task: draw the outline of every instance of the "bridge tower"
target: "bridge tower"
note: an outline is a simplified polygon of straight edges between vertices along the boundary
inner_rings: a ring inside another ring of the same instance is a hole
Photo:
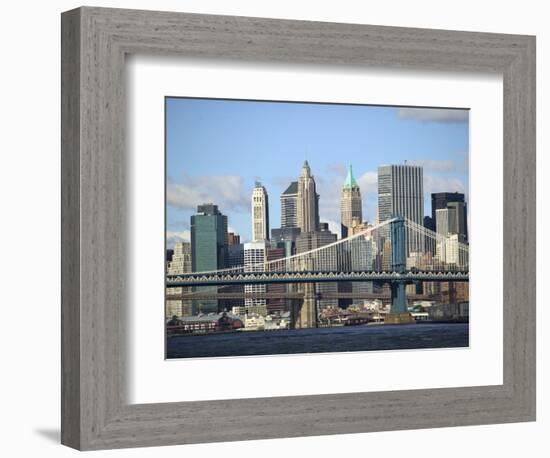
[[[315,296],[315,283],[305,283],[303,286],[304,297],[295,323],[295,328],[313,328],[317,327],[317,300]]]
[[[402,274],[406,272],[407,250],[407,245],[405,223],[404,217],[399,217],[390,222],[392,252],[391,250],[391,267],[394,272]],[[407,310],[406,289],[406,281],[398,279],[390,281],[392,303],[390,312],[385,319],[385,323],[396,324],[405,324],[414,322],[414,319]]]

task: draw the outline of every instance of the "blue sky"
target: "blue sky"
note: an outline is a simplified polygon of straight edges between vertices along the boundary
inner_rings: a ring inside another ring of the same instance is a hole
[[[178,240],[189,240],[190,217],[200,203],[213,202],[227,215],[230,229],[240,234],[243,241],[249,240],[251,235],[250,198],[255,180],[261,181],[269,193],[270,228],[280,225],[280,208],[279,197],[291,181],[296,181],[304,161],[308,159],[320,196],[320,216],[335,232],[339,225],[340,190],[350,162],[353,166],[354,174],[361,188],[364,220],[375,222],[377,202],[376,166],[383,164],[401,164],[406,161],[424,166],[425,215],[431,214],[430,192],[465,192],[468,199],[468,112],[464,110],[275,102],[172,98],[166,98],[167,236],[168,247]]]

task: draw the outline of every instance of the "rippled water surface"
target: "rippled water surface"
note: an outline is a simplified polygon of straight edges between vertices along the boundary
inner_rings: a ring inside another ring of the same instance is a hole
[[[467,347],[469,343],[469,324],[431,324],[350,326],[346,327],[277,331],[252,331],[210,335],[169,337],[167,343],[167,358],[175,358],[285,354],[338,352],[380,350],[435,348]]]

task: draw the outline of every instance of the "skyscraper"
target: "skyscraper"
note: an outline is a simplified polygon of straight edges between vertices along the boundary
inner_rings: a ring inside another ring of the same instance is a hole
[[[465,196],[463,193],[453,192],[442,192],[440,193],[431,193],[432,213],[432,219],[433,223],[437,228],[437,210],[449,208],[454,210],[456,214],[456,225],[451,228],[453,233],[459,234],[461,240],[468,240],[467,207],[465,200]]]
[[[297,225],[301,230],[302,233],[311,232],[317,230],[319,223],[318,201],[319,197],[316,192],[316,186],[314,178],[311,174],[310,167],[307,160],[304,163],[298,183],[297,208]]]
[[[265,187],[258,182],[256,182],[253,191],[251,199],[252,221],[252,242],[259,242],[269,240],[269,212],[268,195]]]
[[[229,236],[229,242],[230,242],[226,248],[225,268],[240,267],[244,266],[244,244],[240,244],[240,237],[234,233],[234,237]],[[231,310],[234,307],[240,307],[244,306],[244,301],[243,297],[238,299],[228,299],[220,301],[220,305],[225,309]],[[232,285],[224,287],[224,291],[230,293],[242,293],[244,289],[243,285]]]
[[[224,267],[225,255],[225,247],[227,236],[227,217],[218,210],[218,206],[210,203],[197,206],[197,214],[191,216],[191,240],[192,268],[194,272],[217,270]]]
[[[298,182],[294,180],[280,196],[281,216],[281,228],[291,228],[297,227],[297,208],[298,186]]]
[[[280,295],[280,297],[267,299],[266,304],[268,313],[282,313],[288,310],[287,303],[283,297],[282,297],[287,290],[287,285],[281,283],[267,284],[267,292],[276,295]],[[286,251],[284,247],[277,247],[277,244],[272,242],[272,245],[266,248],[266,261],[269,262],[285,258]]]
[[[378,214],[379,222],[381,223],[395,216],[402,216],[420,225],[423,225],[424,209],[423,182],[423,169],[421,166],[405,165],[385,165],[378,167]]]
[[[225,258],[226,252],[225,247],[227,239],[227,217],[221,213],[216,205],[210,203],[197,206],[197,214],[191,216],[191,246],[192,268],[193,272],[209,271],[221,269],[225,267]],[[206,313],[211,312],[218,312],[218,300],[206,300],[204,301],[194,301],[193,306],[194,312],[198,311]]]
[[[174,246],[172,258],[167,264],[167,275],[177,275],[191,272],[192,268],[191,251],[191,246],[190,242],[177,242]],[[179,317],[184,316],[192,315],[192,304],[190,300],[185,300],[174,298],[166,299],[166,317],[171,318],[175,315]],[[166,292],[167,296],[177,296],[189,292],[190,288],[167,288]]]
[[[342,188],[341,195],[341,237],[346,238],[350,233],[350,229],[355,225],[361,224],[362,220],[362,203],[360,189],[353,175],[352,166],[350,163],[348,173]]]
[[[447,237],[452,234],[457,234],[457,221],[456,209],[452,208],[442,208],[436,210],[436,232],[442,236]]]
[[[332,233],[329,229],[328,223],[319,223],[319,230],[299,234],[296,240],[296,253],[304,253],[330,244],[337,241],[337,234]],[[335,299],[320,299],[318,306],[319,310],[315,310],[315,302],[311,302],[305,301],[301,311],[301,322],[300,327],[312,327],[315,322],[311,318],[316,316],[316,313],[324,308],[337,306],[339,300]],[[308,269],[318,271],[334,271],[338,270],[338,259],[336,249],[325,251],[325,256],[314,264],[304,266],[304,269]],[[330,282],[324,283],[315,283],[313,288],[311,288],[311,292],[324,293],[336,293],[338,289],[337,283]],[[303,284],[302,288],[306,291],[313,285]]]
[[[260,272],[264,270],[264,265],[266,258],[266,241],[260,242],[250,242],[244,244],[244,272]],[[256,313],[263,316],[267,315],[266,298],[245,298],[245,304],[246,310],[248,314]],[[266,284],[244,284],[244,293],[266,293]]]

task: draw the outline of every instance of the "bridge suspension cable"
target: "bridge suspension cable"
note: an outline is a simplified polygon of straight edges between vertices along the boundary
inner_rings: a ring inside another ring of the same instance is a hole
[[[405,266],[406,271],[439,272],[468,272],[469,246],[456,235],[443,236],[405,218],[393,218],[344,239],[283,258],[249,265],[242,265],[213,271],[195,272],[188,275],[234,275],[257,272],[277,272],[281,273],[294,272],[391,272],[394,268],[396,256],[396,246],[402,246],[393,242],[391,225],[400,220],[404,226],[404,245],[400,249],[404,250]]]

